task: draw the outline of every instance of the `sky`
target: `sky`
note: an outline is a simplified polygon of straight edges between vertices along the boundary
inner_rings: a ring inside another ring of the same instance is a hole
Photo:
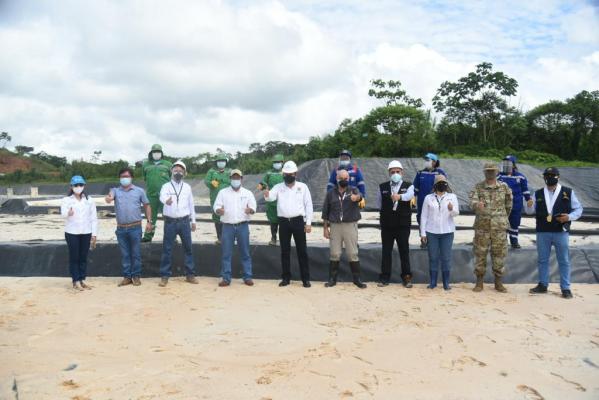
[[[330,134],[344,118],[358,118],[383,102],[367,97],[370,80],[378,78],[400,80],[410,96],[422,98],[427,108],[442,81],[454,81],[472,71],[477,63],[485,61],[519,81],[520,87],[511,103],[525,111],[550,100],[563,100],[583,90],[599,90],[599,0],[488,1],[316,0],[289,1],[145,0],[0,0],[0,129],[13,136],[9,147],[23,145],[71,159],[90,159],[94,151],[101,150],[103,160],[125,159],[132,162],[145,158],[152,144],[161,143],[167,155],[191,156],[221,148],[229,152],[246,151],[251,143],[275,140],[304,143],[312,136]]]

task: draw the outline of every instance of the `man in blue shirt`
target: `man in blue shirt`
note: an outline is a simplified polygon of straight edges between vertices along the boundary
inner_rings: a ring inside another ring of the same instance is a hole
[[[428,153],[423,157],[424,161],[424,168],[417,172],[413,183],[414,191],[417,201],[417,221],[420,226],[420,218],[425,197],[432,192],[436,175],[440,174],[447,177],[446,173],[440,168],[440,161],[438,156],[433,153]],[[426,244],[422,243],[420,248],[425,248]]]
[[[517,160],[515,156],[509,155],[503,159],[502,165],[502,169],[498,177],[498,180],[507,184],[512,191],[513,197],[513,206],[509,218],[510,227],[508,228],[508,232],[510,243],[512,248],[517,249],[521,247],[518,242],[519,227],[521,222],[521,218],[523,205],[523,198],[527,202],[531,201],[530,191],[529,191],[526,177],[518,171],[516,164]]]
[[[349,187],[356,187],[360,192],[363,199],[366,197],[366,191],[365,182],[360,168],[351,162],[352,154],[349,150],[342,150],[339,154],[339,163],[338,168],[332,171],[327,186],[327,192],[336,187],[337,183],[337,171],[343,169],[348,171],[349,175]]]
[[[538,285],[529,291],[534,294],[547,293],[549,281],[549,259],[551,252],[551,246],[555,247],[560,276],[560,285],[563,298],[572,298],[570,287],[569,233],[571,222],[579,219],[583,211],[582,205],[577,198],[573,189],[559,184],[559,170],[554,167],[546,168],[543,175],[546,184],[545,188],[537,190],[525,209],[527,214],[535,214],[536,222],[536,241],[538,256],[538,265],[539,281]]]
[[[145,211],[145,215],[147,220],[146,231],[152,231],[152,226],[151,219],[152,215],[149,201],[144,190],[132,184],[133,172],[129,167],[119,170],[119,187],[111,189],[105,200],[108,205],[114,201],[117,224],[116,234],[122,257],[123,279],[118,286],[123,286],[131,284],[135,286],[141,285],[140,277],[141,275],[141,250],[140,245],[142,237],[142,219],[140,207],[143,204]]]

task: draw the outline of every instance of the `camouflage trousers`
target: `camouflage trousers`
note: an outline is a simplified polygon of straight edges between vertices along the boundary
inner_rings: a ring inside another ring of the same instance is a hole
[[[502,277],[504,273],[504,265],[507,254],[507,238],[504,230],[475,230],[473,251],[475,258],[475,263],[474,272],[476,276],[484,276],[486,269],[487,259],[487,255],[490,249],[492,264],[493,275],[497,277]]]

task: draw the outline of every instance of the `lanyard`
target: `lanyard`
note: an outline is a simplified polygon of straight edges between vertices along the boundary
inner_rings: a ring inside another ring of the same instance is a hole
[[[435,193],[435,198],[438,204],[439,210],[440,212],[441,210],[441,203],[445,195],[441,196],[441,198],[439,198]]]
[[[172,186],[176,196],[177,200],[177,206],[179,203],[179,198],[183,189],[183,183],[181,183],[181,189],[180,189],[178,194],[177,191],[172,181],[171,182],[171,186]]]

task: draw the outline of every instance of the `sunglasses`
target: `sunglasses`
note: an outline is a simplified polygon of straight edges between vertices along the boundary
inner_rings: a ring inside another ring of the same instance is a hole
[[[79,183],[74,185],[72,186],[74,187],[83,187],[86,185]]]

